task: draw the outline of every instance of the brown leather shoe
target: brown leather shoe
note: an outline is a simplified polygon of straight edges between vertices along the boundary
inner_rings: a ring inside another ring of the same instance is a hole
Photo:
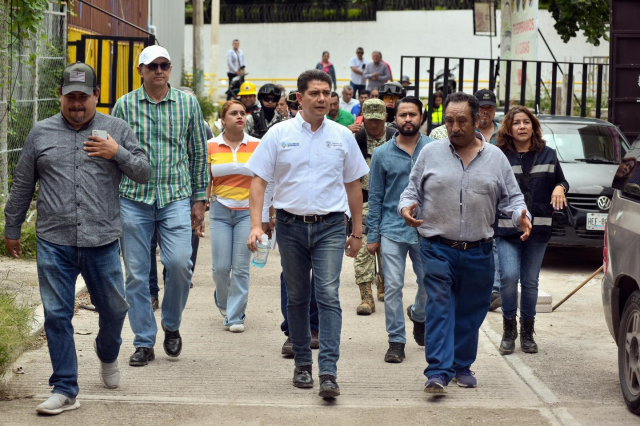
[[[292,357],[294,356],[293,345],[291,340],[288,336],[285,342],[282,347],[281,354],[285,356],[286,357]]]
[[[311,349],[319,349],[319,332],[317,331],[311,330],[311,343],[310,345]]]

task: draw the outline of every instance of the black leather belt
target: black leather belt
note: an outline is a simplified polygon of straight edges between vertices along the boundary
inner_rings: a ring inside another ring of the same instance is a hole
[[[452,248],[463,251],[477,247],[484,243],[490,242],[493,240],[490,238],[472,242],[458,241],[450,240],[443,237],[433,237],[428,239],[432,241],[441,243],[446,245]]]
[[[278,210],[288,216],[292,217],[294,220],[299,221],[310,224],[319,222],[323,219],[330,217],[333,215],[339,214],[344,215],[344,213],[340,212],[334,212],[328,213],[324,215],[299,215],[293,214],[281,209]]]

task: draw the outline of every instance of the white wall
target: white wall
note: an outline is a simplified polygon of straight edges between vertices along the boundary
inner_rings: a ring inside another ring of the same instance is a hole
[[[455,11],[412,11],[378,12],[377,21],[365,22],[258,24],[220,25],[220,39],[219,76],[226,77],[226,53],[231,47],[232,39],[239,38],[251,80],[260,86],[267,79],[276,80],[293,89],[297,76],[304,70],[313,68],[321,58],[321,51],[328,50],[335,67],[338,79],[349,79],[348,63],[358,46],[365,48],[365,58],[370,58],[372,50],[380,50],[385,60],[391,65],[395,80],[400,78],[400,55],[490,58],[490,38],[473,36],[472,10]],[[563,43],[553,27],[555,22],[548,11],[539,11],[539,25],[558,61],[571,61],[582,62],[586,56],[609,56],[609,44],[603,40],[598,48],[588,44],[585,37],[580,35],[567,44]],[[192,26],[185,26],[185,68],[190,71],[192,66]],[[552,57],[541,39],[539,39],[538,59],[551,61]],[[413,79],[414,61],[405,61],[405,73]],[[465,63],[465,80],[473,77],[472,63]],[[420,79],[427,79],[428,62],[420,65],[422,72]],[[493,57],[497,59],[499,40],[493,37]],[[206,25],[204,38],[206,44],[210,43],[210,26]],[[480,79],[488,79],[488,65],[481,69]],[[205,64],[209,64],[208,49],[205,49]],[[443,68],[443,64],[436,63],[436,70]],[[428,83],[424,82],[420,85],[426,88]],[[338,82],[339,86],[348,82]]]
[[[193,44],[192,29],[188,32],[184,31],[185,14],[185,6],[184,1],[168,0],[151,0],[149,20],[150,24],[156,27],[156,34],[159,44],[166,48],[169,53],[173,67],[172,73],[169,81],[171,85],[176,86],[180,85],[181,74],[183,69],[183,52],[188,44],[190,53],[189,59],[190,65],[192,62],[192,42]],[[209,39],[206,44],[210,44]]]

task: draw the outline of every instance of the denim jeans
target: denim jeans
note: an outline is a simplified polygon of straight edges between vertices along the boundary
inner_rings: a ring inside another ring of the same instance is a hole
[[[441,243],[434,239],[422,238],[420,244],[422,258],[425,271],[424,284],[428,297],[426,308],[426,319],[425,350],[428,366],[424,372],[427,377],[437,374],[444,375],[448,382],[455,376],[456,372],[470,367],[476,360],[480,327],[488,312],[495,270],[492,242],[481,243],[478,247],[465,250],[458,250]]]
[[[356,84],[350,81],[349,85],[353,88],[354,94],[353,96],[357,98],[358,94],[365,90],[366,85],[364,84],[358,85],[360,84]]]
[[[410,256],[417,279],[417,291],[412,308],[412,318],[418,322],[425,322],[425,308],[427,300],[427,294],[423,285],[424,275],[420,253],[419,243],[413,244],[396,242],[382,236],[381,241],[382,256],[385,267],[385,289],[384,302],[386,322],[386,327],[389,342],[406,343],[405,323],[403,303],[403,291],[407,253]]]
[[[498,238],[497,244],[500,262],[501,280],[502,284],[500,290],[502,301],[503,316],[508,319],[513,318],[516,314],[518,306],[518,281],[520,281],[521,292],[520,301],[520,316],[522,320],[535,319],[538,294],[539,275],[546,249],[547,243],[539,243],[517,239],[510,239]]]
[[[313,361],[310,345],[311,339],[310,330],[311,270],[313,272],[319,317],[320,348],[318,353],[319,375],[327,374],[337,376],[337,362],[339,358],[340,335],[342,324],[342,312],[339,299],[340,274],[344,255],[344,245],[346,240],[345,213],[332,213],[315,223],[304,223],[283,210],[276,210],[276,236],[280,249],[282,266],[288,295],[287,314],[289,325],[289,335],[293,344],[295,366],[311,365]]]
[[[48,384],[54,387],[53,392],[73,398],[79,393],[76,351],[74,341],[74,330],[72,324],[75,302],[75,286],[78,275],[82,275],[94,305],[99,315],[99,330],[95,340],[98,358],[107,364],[117,360],[121,344],[121,331],[129,307],[124,297],[124,287],[118,241],[99,247],[81,247],[57,245],[37,238],[37,267],[41,297],[44,310],[45,321],[44,325],[53,371]]]
[[[225,326],[244,323],[250,283],[250,271],[251,253],[247,246],[247,241],[250,231],[250,215],[249,210],[232,210],[216,201],[211,204],[210,217],[212,265],[212,274],[215,287],[214,298],[217,307],[226,311],[227,315],[223,322]]]
[[[497,239],[494,239],[493,245],[494,261],[495,269],[494,278],[494,282],[492,290],[493,293],[499,293],[501,285],[500,270],[500,266],[498,254],[497,243]]]
[[[160,209],[155,203],[151,205],[120,198],[120,208],[123,230],[121,245],[125,269],[126,297],[130,306],[129,321],[134,335],[134,348],[145,347],[150,348],[155,345],[157,326],[151,305],[149,287],[150,261],[150,242],[156,227],[161,244],[161,261],[166,269],[165,291],[161,307],[162,311],[161,318],[167,330],[174,331],[179,329],[184,308],[188,298],[192,274],[191,249],[190,205],[189,198],[173,202]]]
[[[286,283],[284,279],[284,273],[280,273],[281,291],[281,311],[284,319],[281,325],[281,329],[286,336],[289,336],[289,328],[287,314],[287,307],[288,297],[286,287]],[[312,273],[311,280],[311,289],[310,312],[309,317],[311,330],[318,332],[319,328],[318,308],[315,293],[315,285]]]

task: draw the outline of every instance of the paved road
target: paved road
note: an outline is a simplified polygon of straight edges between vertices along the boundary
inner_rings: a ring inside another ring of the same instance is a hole
[[[450,386],[446,397],[431,397],[422,391],[425,364],[423,351],[411,340],[406,347],[407,359],[401,364],[387,364],[382,361],[387,348],[383,304],[377,304],[377,312],[368,318],[354,315],[360,297],[354,282],[352,260],[344,259],[341,293],[343,311],[342,354],[338,367],[342,395],[333,404],[317,397],[317,390],[299,390],[291,386],[293,362],[280,356],[280,349],[285,337],[280,333],[279,256],[273,251],[265,270],[252,269],[252,283],[245,333],[233,334],[223,329],[221,316],[213,303],[213,285],[208,267],[211,257],[208,237],[202,243],[192,292],[184,316],[182,330],[184,349],[179,359],[168,359],[161,350],[161,335],[156,346],[157,360],[145,368],[128,367],[127,359],[133,351],[131,331],[126,323],[120,362],[123,368],[121,388],[111,391],[102,387],[97,376],[97,360],[91,347],[97,327],[97,314],[80,310],[73,321],[77,332],[92,332],[88,335],[76,334],[81,388],[81,409],[49,419],[39,419],[34,407],[48,396],[47,380],[51,370],[46,347],[25,353],[18,362],[26,374],[14,376],[9,383],[9,392],[16,400],[0,402],[0,425],[61,424],[70,425],[103,424],[135,425],[204,424],[245,424],[366,425],[370,424],[499,425],[637,425],[639,419],[627,412],[620,393],[617,374],[616,347],[606,328],[601,308],[599,279],[594,280],[555,313],[538,315],[536,338],[541,350],[537,355],[526,355],[519,351],[507,357],[500,356],[497,351],[502,331],[501,315],[497,312],[489,314],[481,330],[478,361],[473,365],[480,387],[470,390]],[[541,287],[558,301],[601,265],[601,251],[549,249],[543,269]],[[416,287],[412,272],[407,272],[405,302],[409,304]]]

